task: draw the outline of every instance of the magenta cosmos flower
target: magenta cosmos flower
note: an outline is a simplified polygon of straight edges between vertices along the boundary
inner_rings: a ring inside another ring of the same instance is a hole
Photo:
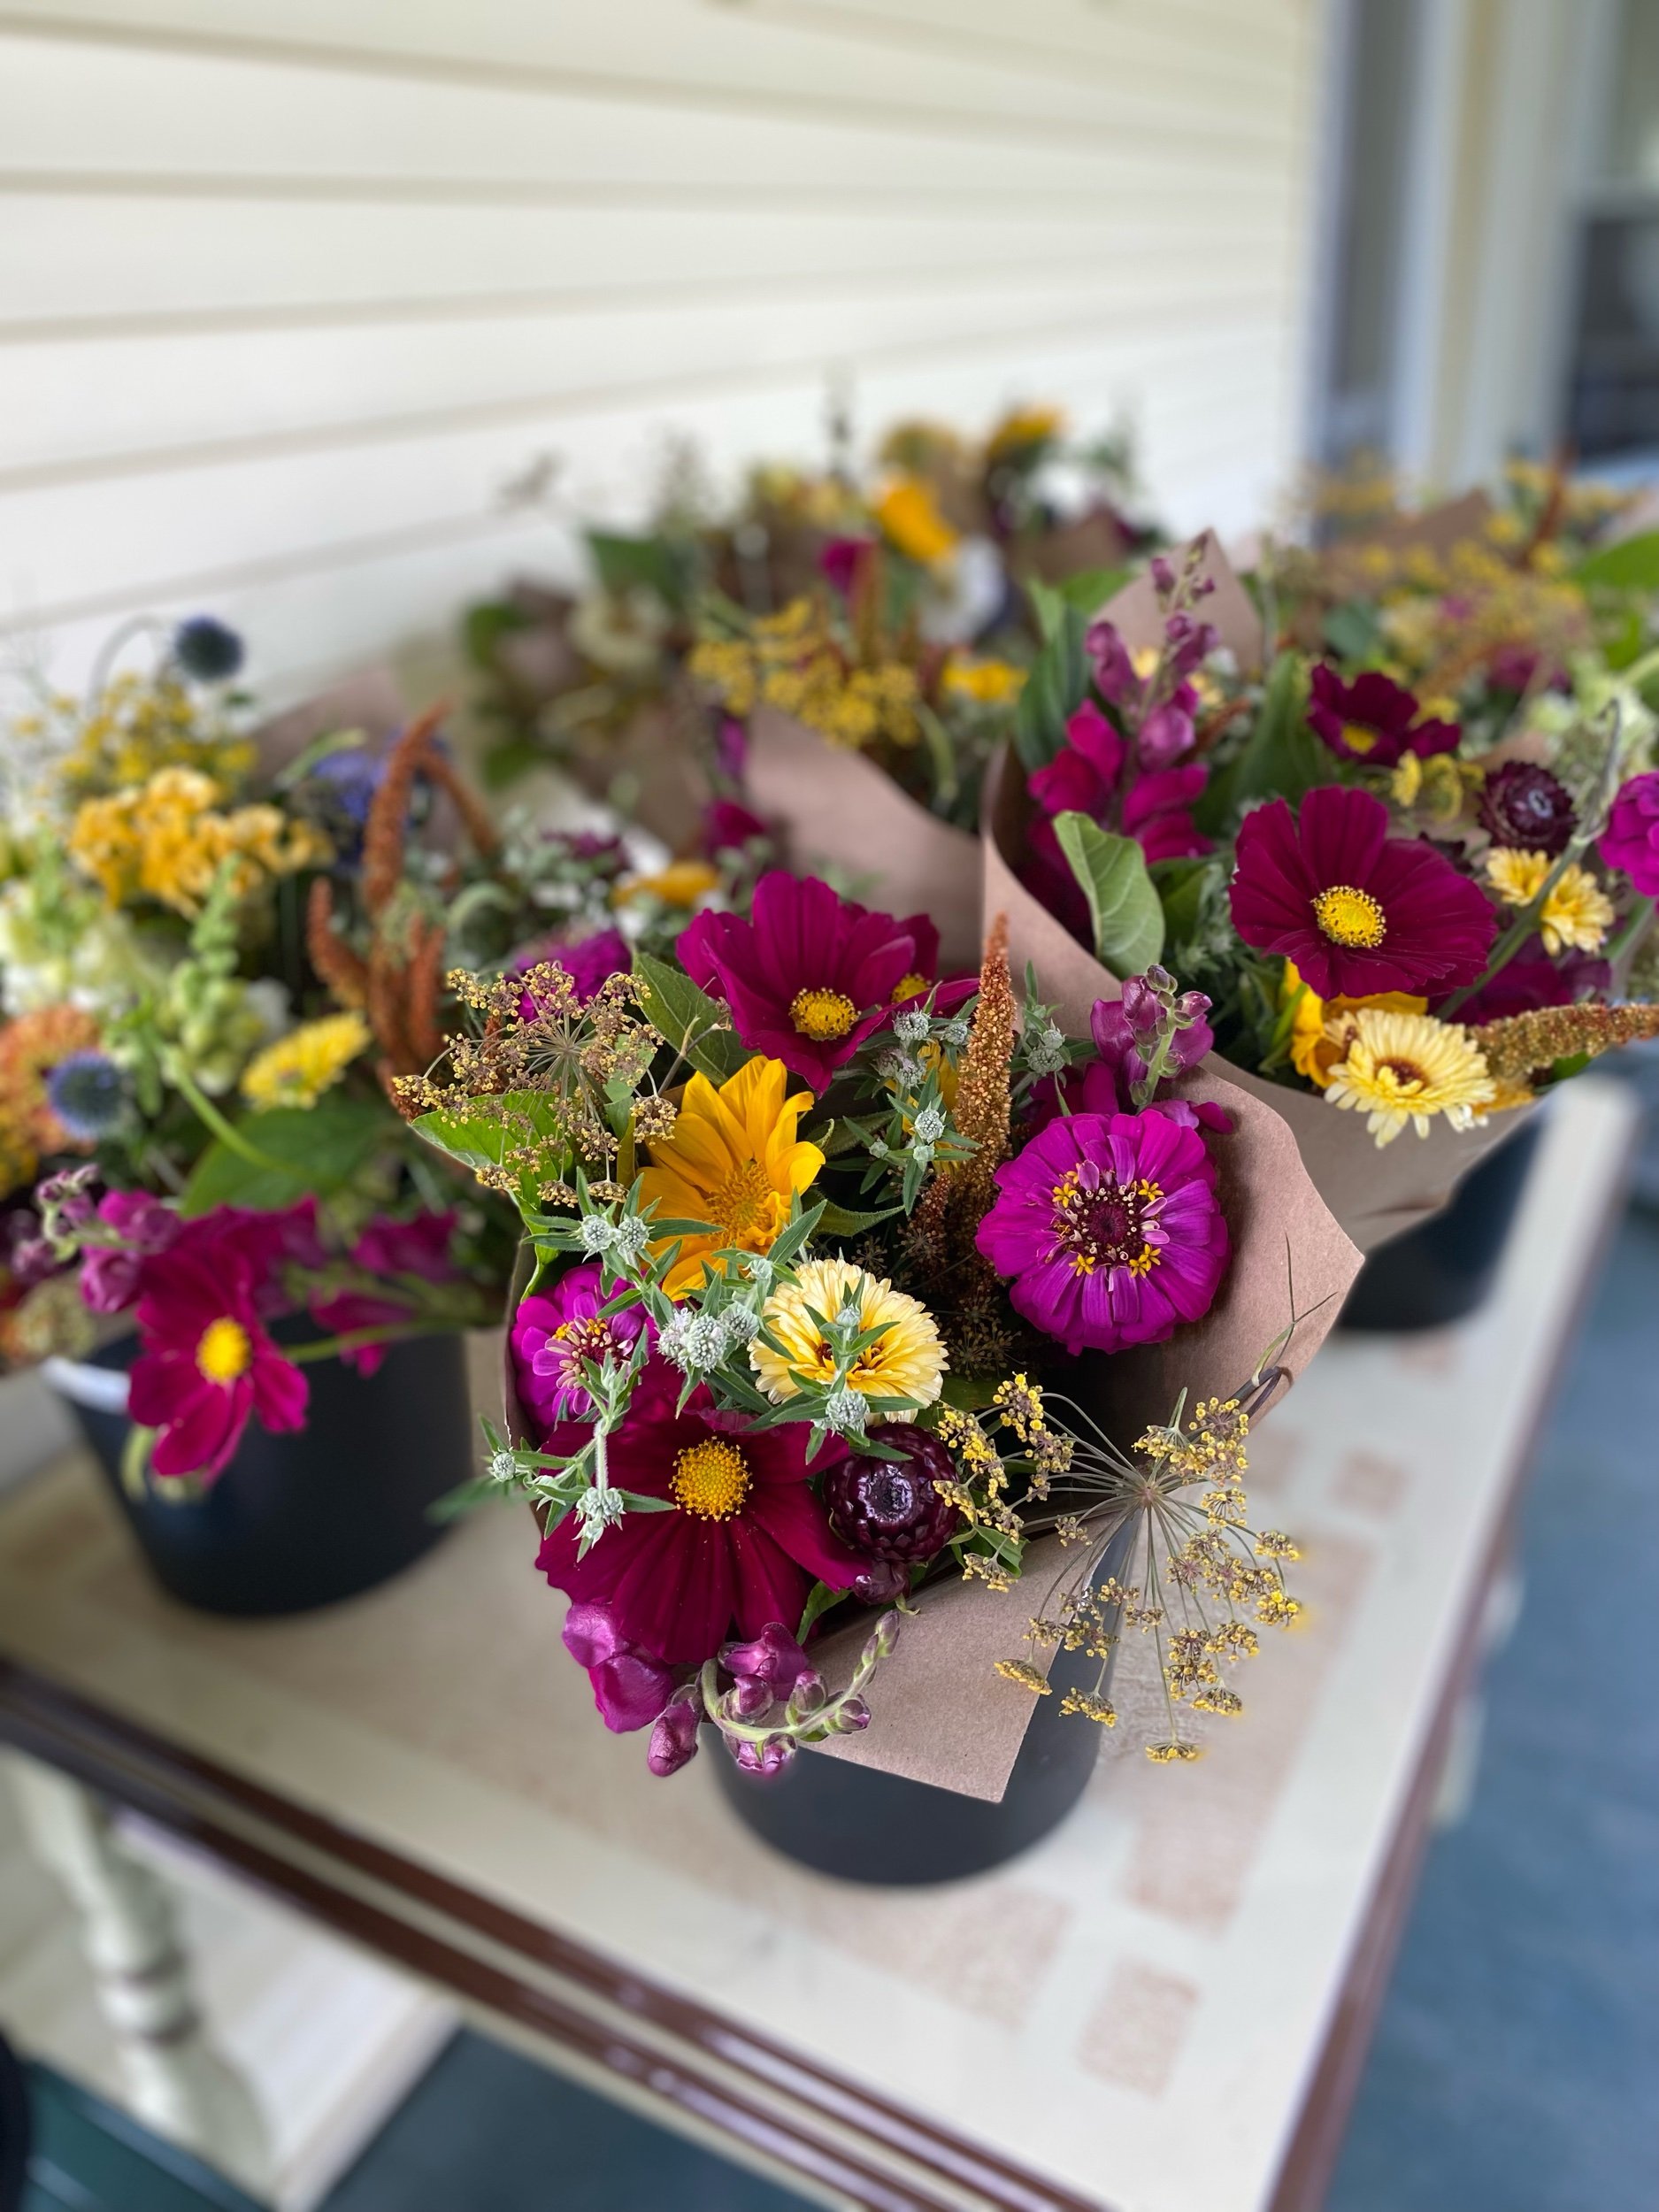
[[[923,917],[902,921],[841,898],[824,881],[770,870],[757,884],[749,919],[705,910],[681,933],[676,949],[682,965],[699,987],[726,999],[738,1036],[746,1048],[779,1060],[820,1092],[864,1041],[889,1019],[892,1009],[926,988],[936,972],[938,933]]]
[[[627,1512],[579,1559],[575,1516],[567,1514],[546,1536],[536,1563],[551,1585],[581,1605],[603,1605],[618,1639],[672,1665],[702,1664],[732,1635],[757,1639],[772,1622],[794,1628],[814,1579],[837,1589],[849,1587],[867,1563],[836,1538],[807,1478],[804,1424],[755,1431],[717,1411],[710,1394],[701,1386],[676,1414],[678,1376],[657,1360],[645,1369],[624,1421],[608,1440],[609,1474],[615,1487],[670,1501],[668,1510]],[[572,1429],[549,1439],[551,1450],[575,1449],[581,1434]],[[826,1451],[813,1465],[818,1471],[836,1456]]]
[[[1330,665],[1321,663],[1313,668],[1307,720],[1332,751],[1341,757],[1378,768],[1392,768],[1408,753],[1425,757],[1456,749],[1462,737],[1458,725],[1424,715],[1415,695],[1379,672],[1363,672],[1348,683]]]
[[[1245,943],[1294,961],[1302,978],[1320,996],[1363,997],[1394,990],[1435,997],[1479,978],[1497,929],[1497,913],[1481,889],[1463,876],[1425,839],[1389,838],[1387,810],[1380,800],[1362,790],[1329,786],[1308,793],[1296,817],[1282,798],[1249,812],[1240,826],[1231,897],[1233,923]]]
[[[592,1412],[592,1400],[582,1381],[582,1361],[601,1362],[608,1354],[619,1363],[630,1356],[646,1317],[639,1308],[600,1318],[606,1299],[597,1263],[573,1267],[560,1277],[549,1294],[534,1294],[521,1300],[511,1331],[511,1343],[521,1402],[544,1431],[561,1422],[585,1420]]]
[[[1228,1233],[1216,1197],[1216,1170],[1199,1133],[1153,1105],[1140,1115],[1083,1113],[1051,1122],[995,1173],[999,1194],[976,1233],[979,1248],[1007,1282],[1015,1309],[1074,1356],[1086,1348],[1110,1351],[1166,1340],[1179,1324],[1201,1318],[1214,1300],[1229,1254]]]
[[[1659,895],[1659,772],[1650,772],[1628,780],[1621,787],[1613,803],[1607,826],[1598,844],[1599,856],[1608,866],[1625,875],[1636,893],[1643,897]]]
[[[128,1409],[133,1421],[159,1432],[151,1454],[151,1468],[160,1476],[218,1475],[231,1459],[253,1414],[273,1432],[296,1432],[303,1426],[309,1387],[303,1371],[282,1356],[260,1320],[254,1264],[233,1241],[223,1239],[216,1249],[175,1248],[144,1263],[136,1316],[142,1348],[131,1370]]]

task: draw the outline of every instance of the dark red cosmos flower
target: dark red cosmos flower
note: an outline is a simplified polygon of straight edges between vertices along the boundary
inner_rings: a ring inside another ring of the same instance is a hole
[[[1498,928],[1496,911],[1481,889],[1463,876],[1425,839],[1389,838],[1387,810],[1380,800],[1362,790],[1329,786],[1308,793],[1296,816],[1282,798],[1248,812],[1240,830],[1231,899],[1233,923],[1244,942],[1291,961],[1317,995],[1362,997],[1397,990],[1433,997],[1478,979]]]
[[[1423,716],[1415,695],[1379,672],[1364,672],[1348,683],[1333,667],[1321,662],[1313,668],[1307,720],[1329,748],[1341,757],[1380,768],[1392,768],[1409,752],[1424,757],[1456,749],[1462,737],[1459,725]]]
[[[757,885],[749,919],[707,910],[696,916],[677,941],[678,957],[695,983],[727,1001],[738,1037],[746,1048],[780,1060],[821,1093],[859,1045],[889,1019],[893,1009],[926,990],[937,974],[938,933],[925,916],[901,920],[841,898],[823,880],[773,870],[763,875]]]
[[[1582,999],[1604,996],[1611,987],[1612,969],[1607,961],[1582,952],[1571,952],[1553,960],[1536,936],[1458,1009],[1455,1019],[1470,1027],[1540,1009],[1574,1004]]]
[[[133,1421],[157,1431],[150,1463],[157,1476],[218,1475],[234,1455],[249,1420],[256,1412],[267,1431],[293,1432],[303,1426],[309,1385],[301,1370],[282,1357],[260,1320],[255,1264],[231,1236],[212,1246],[185,1249],[181,1243],[144,1262],[136,1317],[142,1348],[131,1370],[128,1407]]]
[[[814,1579],[840,1590],[850,1586],[866,1563],[837,1539],[808,1479],[803,1424],[756,1430],[718,1410],[707,1387],[699,1386],[677,1413],[679,1375],[655,1358],[645,1368],[626,1416],[608,1441],[609,1471],[615,1487],[670,1501],[667,1510],[626,1512],[579,1558],[576,1517],[568,1514],[545,1537],[536,1563],[551,1585],[582,1604],[603,1605],[619,1640],[672,1665],[702,1664],[731,1636],[758,1638],[771,1624],[796,1624]],[[578,1449],[585,1432],[569,1425],[550,1433],[547,1448],[556,1453]],[[820,1453],[812,1471],[825,1471],[840,1456],[832,1447]]]

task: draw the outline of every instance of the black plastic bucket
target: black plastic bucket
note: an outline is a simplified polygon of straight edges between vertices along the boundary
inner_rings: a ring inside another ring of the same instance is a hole
[[[1437,1327],[1467,1317],[1481,1305],[1493,1287],[1513,1223],[1519,1210],[1540,1133],[1536,1112],[1509,1140],[1491,1153],[1465,1179],[1447,1208],[1431,1219],[1370,1255],[1354,1284],[1337,1325],[1356,1332],[1412,1332]]]
[[[125,1416],[71,1400],[72,1408],[156,1577],[170,1594],[194,1608],[216,1614],[265,1616],[301,1612],[350,1597],[388,1579],[427,1552],[445,1531],[427,1509],[474,1471],[470,1403],[464,1341],[457,1334],[394,1343],[375,1375],[364,1379],[335,1360],[308,1366],[311,1394],[306,1428],[296,1435],[273,1435],[251,1421],[234,1460],[200,1496],[174,1502],[148,1486],[135,1497],[122,1482],[121,1460],[129,1425]],[[136,1339],[126,1339],[94,1355],[94,1364],[119,1371],[136,1356]]]

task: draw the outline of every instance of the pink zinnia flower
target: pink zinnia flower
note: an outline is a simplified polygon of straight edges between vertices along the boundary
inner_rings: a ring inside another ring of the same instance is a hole
[[[926,987],[932,978],[921,966],[922,947],[929,940],[936,958],[937,933],[922,917],[902,921],[840,897],[822,880],[769,870],[757,884],[749,919],[709,910],[699,914],[681,934],[676,946],[680,963],[698,987],[726,999],[738,1037],[746,1048],[781,1061],[816,1091],[822,1091],[865,1039],[889,1020],[893,1008]]]
[[[1659,896],[1659,772],[1649,772],[1626,780],[1617,795],[1597,849],[1603,863],[1627,877],[1633,890],[1642,896]]]
[[[634,1308],[604,1318],[597,1317],[606,1302],[599,1264],[594,1262],[567,1270],[548,1294],[535,1293],[521,1300],[511,1326],[511,1342],[521,1402],[545,1431],[562,1422],[587,1419],[594,1409],[581,1374],[582,1361],[600,1362],[608,1353],[620,1363],[629,1356],[646,1319],[642,1310]]]
[[[1110,1351],[1166,1340],[1179,1324],[1198,1319],[1210,1308],[1226,1263],[1230,1242],[1215,1193],[1216,1170],[1199,1133],[1155,1105],[1139,1115],[1085,1113],[1051,1122],[995,1173],[999,1195],[979,1225],[977,1247],[1006,1281],[1016,1310],[1073,1356],[1087,1348]]]
[[[576,1516],[568,1514],[546,1536],[536,1562],[550,1583],[581,1604],[603,1605],[618,1640],[673,1665],[703,1663],[733,1634],[757,1639],[774,1622],[794,1628],[814,1579],[840,1590],[849,1586],[866,1563],[836,1538],[809,1481],[803,1424],[754,1430],[716,1410],[710,1393],[701,1386],[676,1413],[678,1375],[656,1360],[646,1368],[624,1421],[608,1440],[609,1478],[616,1487],[671,1501],[668,1510],[626,1513],[579,1559]],[[572,1429],[568,1442],[549,1439],[552,1449],[575,1448],[580,1436]],[[815,1471],[834,1456],[821,1452]]]
[[[128,1409],[133,1421],[158,1431],[150,1462],[157,1476],[218,1475],[234,1454],[249,1420],[256,1412],[267,1430],[280,1433],[302,1429],[308,1399],[308,1382],[301,1370],[281,1356],[259,1317],[254,1264],[232,1238],[213,1248],[187,1250],[179,1247],[145,1262],[136,1314],[142,1348],[131,1370]]]
[[[1379,672],[1364,672],[1348,683],[1333,667],[1321,662],[1312,670],[1308,722],[1334,754],[1371,767],[1392,768],[1409,752],[1424,757],[1455,750],[1462,740],[1459,726],[1441,719],[1424,717],[1415,695]]]
[[[1499,926],[1495,910],[1483,891],[1462,874],[1425,839],[1389,838],[1387,810],[1381,801],[1362,790],[1327,786],[1308,793],[1296,817],[1282,798],[1248,812],[1240,826],[1231,897],[1233,923],[1245,943],[1294,961],[1302,977],[1320,997],[1363,997],[1396,990],[1434,997],[1479,978]]]

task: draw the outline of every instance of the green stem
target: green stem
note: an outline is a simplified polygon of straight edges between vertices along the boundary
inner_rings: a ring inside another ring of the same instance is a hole
[[[1655,918],[1655,899],[1645,895],[1637,901],[1618,935],[1606,947],[1604,956],[1609,962],[1616,965],[1626,953],[1633,949],[1646,934]]]
[[[454,1333],[457,1325],[449,1320],[406,1325],[389,1325],[341,1333],[337,1335],[294,1347],[280,1346],[281,1356],[293,1364],[316,1363],[368,1346],[397,1342],[424,1335]]]
[[[290,1181],[296,1179],[296,1164],[270,1156],[251,1142],[219,1110],[182,1067],[174,1065],[169,1071],[173,1082],[203,1124],[219,1141],[249,1164],[263,1171],[273,1172]]]

